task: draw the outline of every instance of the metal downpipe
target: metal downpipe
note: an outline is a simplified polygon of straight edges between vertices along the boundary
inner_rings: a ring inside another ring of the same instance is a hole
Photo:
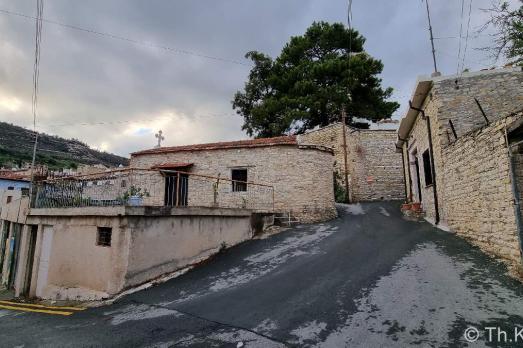
[[[433,151],[432,134],[431,130],[430,119],[426,115],[423,109],[417,108],[413,106],[411,101],[409,101],[409,107],[412,109],[421,113],[423,118],[426,122],[428,136],[429,146],[429,150],[431,166],[431,172],[433,180],[433,194],[435,214],[435,224],[438,225],[440,221],[439,206],[437,191],[437,186],[436,173],[435,169]]]

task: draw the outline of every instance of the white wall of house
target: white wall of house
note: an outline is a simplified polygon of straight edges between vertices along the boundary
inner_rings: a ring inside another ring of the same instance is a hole
[[[167,211],[161,208],[127,207],[107,207],[103,208],[91,207],[92,208],[35,209],[27,216],[27,224],[39,226],[38,235],[31,280],[30,296],[58,300],[98,300],[111,297],[129,288],[171,273],[203,260],[220,250],[224,246],[232,246],[251,238],[253,233],[251,226],[251,211],[239,209],[189,208],[181,209],[177,208]],[[111,228],[110,245],[100,245],[99,228]],[[21,275],[28,270],[23,267],[27,263],[27,254],[22,256],[19,271]],[[16,287],[17,292],[25,286],[21,278]]]

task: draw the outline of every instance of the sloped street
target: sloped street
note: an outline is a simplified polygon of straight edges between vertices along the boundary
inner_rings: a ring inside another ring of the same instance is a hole
[[[179,346],[196,347],[221,346],[242,347],[316,346],[325,347],[402,347],[409,345],[440,347],[465,346],[464,332],[470,325],[479,329],[480,337],[472,346],[492,345],[484,328],[498,327],[508,332],[507,345],[517,346],[514,328],[523,323],[523,285],[505,275],[505,268],[455,235],[435,229],[429,223],[408,221],[401,216],[398,203],[369,203],[347,206],[338,206],[340,217],[327,223],[300,226],[265,239],[249,241],[231,249],[180,277],[158,286],[125,297],[113,305],[82,311],[69,316],[61,316],[0,310],[1,346],[123,346],[164,347]]]

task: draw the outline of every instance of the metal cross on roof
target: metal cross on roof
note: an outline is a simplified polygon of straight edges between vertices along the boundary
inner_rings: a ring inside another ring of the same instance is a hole
[[[158,130],[160,131],[154,136],[158,139],[158,143],[156,147],[159,148],[161,147],[161,142],[166,139],[164,137],[162,134],[163,133],[162,130]]]

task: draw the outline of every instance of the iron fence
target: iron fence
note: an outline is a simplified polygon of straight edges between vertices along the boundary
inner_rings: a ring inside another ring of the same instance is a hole
[[[57,208],[103,206],[170,206],[177,207],[188,206],[203,207],[244,208],[259,211],[274,211],[274,186],[251,182],[236,181],[218,176],[211,176],[178,171],[150,169],[120,169],[94,174],[75,176],[46,180],[38,183],[32,207],[39,208]]]

